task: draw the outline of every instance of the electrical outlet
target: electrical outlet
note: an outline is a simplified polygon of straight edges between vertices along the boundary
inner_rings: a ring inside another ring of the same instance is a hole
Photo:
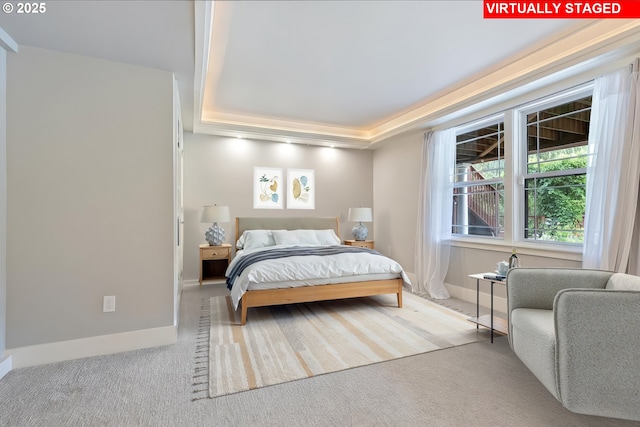
[[[103,312],[115,312],[115,296],[104,296],[103,299]]]

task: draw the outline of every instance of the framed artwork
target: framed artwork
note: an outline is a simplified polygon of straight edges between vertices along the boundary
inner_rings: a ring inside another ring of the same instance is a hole
[[[315,187],[314,170],[302,169],[287,169],[287,209],[315,209]]]
[[[279,168],[254,167],[254,178],[253,205],[254,209],[283,209],[283,193],[284,183],[283,170]]]

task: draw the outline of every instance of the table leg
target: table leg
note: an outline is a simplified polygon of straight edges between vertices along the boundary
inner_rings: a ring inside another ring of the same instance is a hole
[[[477,279],[476,284],[477,297],[476,300],[476,320],[479,320],[479,279]],[[477,329],[479,329],[479,325],[477,322],[476,325]]]
[[[491,333],[491,343],[493,343],[494,333],[494,318],[493,320],[494,312],[493,300],[494,294],[494,283],[495,282],[491,281],[491,306],[490,315],[491,317],[490,321],[491,329],[490,335]]]

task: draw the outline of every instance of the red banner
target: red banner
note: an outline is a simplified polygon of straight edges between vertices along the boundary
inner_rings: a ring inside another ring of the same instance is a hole
[[[563,0],[557,1],[518,1],[509,1],[483,0],[484,19],[585,19],[640,18],[640,1],[636,0],[600,1],[567,1]]]

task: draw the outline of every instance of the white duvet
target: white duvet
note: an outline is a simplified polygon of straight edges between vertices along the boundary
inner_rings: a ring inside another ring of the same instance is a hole
[[[301,256],[296,256],[260,261],[248,266],[233,282],[231,292],[232,301],[236,310],[243,294],[254,287],[267,288],[274,288],[317,285],[379,279],[402,278],[406,287],[411,287],[410,281],[400,264],[385,256],[363,252],[361,253],[346,253],[334,255],[318,256],[313,255]],[[235,265],[243,256],[260,251],[266,251],[285,246],[271,246],[269,247],[238,251],[227,270],[227,276]]]

